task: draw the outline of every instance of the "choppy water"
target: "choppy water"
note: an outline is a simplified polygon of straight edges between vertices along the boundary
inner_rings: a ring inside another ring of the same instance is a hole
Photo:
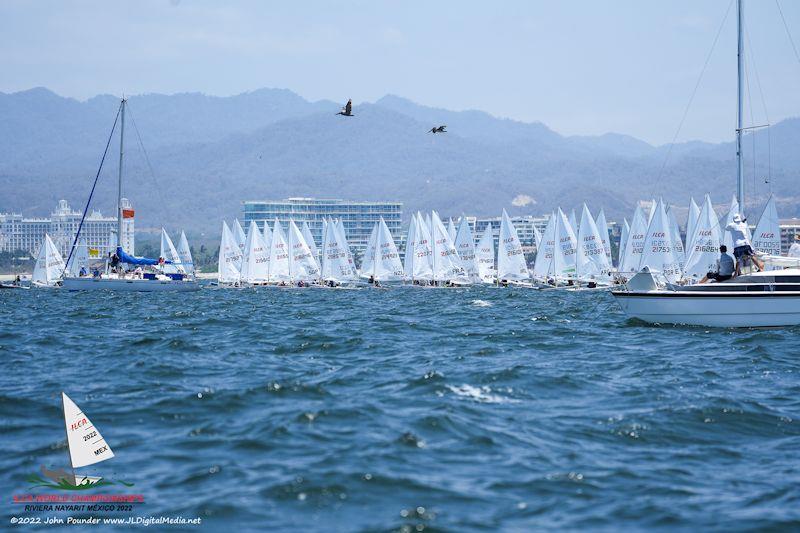
[[[326,291],[322,290],[204,290],[191,295],[71,293],[63,291],[3,291],[0,295],[0,421],[0,479],[6,504],[14,493],[27,492],[26,477],[44,464],[62,467],[66,463],[59,394],[64,389],[93,420],[117,456],[95,467],[96,473],[131,481],[146,500],[141,514],[201,516],[206,526],[286,530],[513,530],[540,528],[645,529],[650,527],[731,530],[759,527],[800,528],[800,386],[798,329],[735,331],[649,326],[624,320],[609,294],[485,289],[459,290]]]

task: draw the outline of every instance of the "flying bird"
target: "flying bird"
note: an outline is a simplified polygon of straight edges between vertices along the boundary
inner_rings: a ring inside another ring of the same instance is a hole
[[[347,103],[337,115],[341,115],[351,117],[349,116],[354,116],[352,113],[352,101],[350,98]]]
[[[446,133],[447,131],[446,129],[446,125],[442,125],[437,127],[433,127],[429,132],[434,134],[439,133]]]

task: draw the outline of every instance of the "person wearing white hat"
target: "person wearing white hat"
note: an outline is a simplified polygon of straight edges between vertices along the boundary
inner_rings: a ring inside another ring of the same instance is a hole
[[[788,257],[800,258],[800,234],[795,234],[794,237],[795,242],[791,245],[787,253]]]
[[[731,232],[732,239],[734,244],[734,256],[736,260],[736,275],[741,275],[741,267],[745,258],[752,260],[760,270],[764,269],[763,263],[757,259],[748,237],[748,230],[746,220],[742,215],[737,213],[733,216],[733,221],[726,226],[726,230]]]

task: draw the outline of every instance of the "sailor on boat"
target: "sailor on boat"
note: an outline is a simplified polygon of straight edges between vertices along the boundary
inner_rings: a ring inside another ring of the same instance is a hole
[[[751,260],[754,262],[760,271],[764,270],[763,262],[757,259],[748,237],[748,228],[746,223],[746,219],[742,215],[737,213],[733,218],[733,221],[726,226],[726,230],[730,232],[734,243],[734,256],[736,259],[736,276],[740,275],[742,266]]]
[[[800,234],[795,234],[794,238],[795,242],[791,245],[787,253],[788,257],[800,258]]]
[[[734,260],[727,252],[727,248],[724,244],[719,247],[720,257],[717,259],[715,272],[708,272],[704,278],[699,283],[705,283],[711,280],[719,282],[728,280],[732,278],[734,273]]]

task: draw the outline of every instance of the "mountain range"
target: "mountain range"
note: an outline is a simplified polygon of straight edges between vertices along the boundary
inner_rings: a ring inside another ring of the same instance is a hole
[[[263,89],[228,97],[214,97],[196,93],[131,95],[126,118],[125,193],[137,210],[137,227],[216,233],[222,218],[242,217],[242,201],[305,196],[359,200],[402,200],[405,212],[435,208],[444,216],[472,215],[497,216],[504,207],[512,214],[543,214],[559,206],[576,210],[584,200],[594,212],[602,207],[610,220],[630,216],[636,201],[661,196],[684,212],[691,194],[699,201],[707,191],[723,213],[735,189],[735,144],[695,142],[656,146],[624,134],[613,133],[597,136],[563,136],[540,122],[529,123],[495,117],[483,111],[454,111],[424,106],[391,94],[371,103],[355,103],[352,118],[335,115],[341,104],[330,101],[308,101],[286,89]],[[26,215],[47,215],[62,197],[76,207],[84,207],[119,105],[118,98],[104,94],[83,101],[62,97],[42,87],[10,94],[0,93],[0,206],[0,211],[21,211]],[[756,213],[770,193],[775,194],[781,218],[800,215],[800,194],[794,189],[800,175],[800,119],[789,118],[745,139],[746,177],[751,210]],[[115,199],[119,143],[116,133],[111,141],[92,207],[111,215]],[[432,125],[447,124],[447,134],[429,134]]]

